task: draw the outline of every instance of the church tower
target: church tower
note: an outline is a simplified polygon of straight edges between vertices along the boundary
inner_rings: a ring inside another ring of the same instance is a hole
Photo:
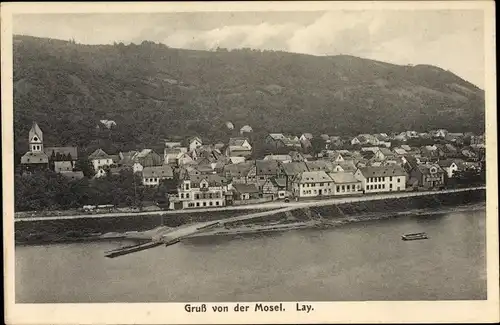
[[[36,122],[33,122],[33,126],[29,132],[29,143],[30,151],[33,152],[43,152],[43,133],[39,127]]]

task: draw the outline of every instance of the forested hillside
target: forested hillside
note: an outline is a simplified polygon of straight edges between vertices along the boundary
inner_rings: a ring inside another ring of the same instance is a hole
[[[102,146],[112,149],[121,150],[158,144],[161,139],[176,136],[200,135],[213,141],[224,140],[229,134],[224,122],[230,121],[238,128],[248,123],[257,133],[269,131],[328,133],[332,135],[400,131],[408,129],[424,130],[443,128],[459,132],[484,130],[484,91],[449,72],[433,66],[400,66],[349,56],[334,56],[324,57],[268,51],[238,50],[196,51],[170,48],[164,45],[145,42],[139,45],[83,45],[70,42],[22,36],[14,36],[14,113],[16,153],[27,151],[27,134],[32,122],[36,120],[44,132],[44,139],[47,145],[76,145],[84,150]],[[110,130],[104,127],[95,128],[104,119],[117,121],[116,127]]]

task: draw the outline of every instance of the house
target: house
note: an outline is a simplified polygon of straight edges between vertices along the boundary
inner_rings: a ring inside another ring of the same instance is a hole
[[[410,146],[408,145],[403,144],[403,145],[400,146],[402,149],[408,152],[412,150]]]
[[[405,149],[401,148],[394,148],[393,150],[396,155],[403,156],[407,154],[407,151]]]
[[[76,162],[78,159],[78,155],[77,148],[75,147],[71,147],[67,146],[65,147],[46,147],[45,146],[44,151],[49,158],[50,163],[51,162],[60,161],[69,161],[74,169],[75,167]]]
[[[313,139],[313,135],[310,133],[303,133],[299,138],[300,141],[309,140],[309,141]]]
[[[353,145],[360,145],[362,143],[358,137],[353,137],[355,138],[352,138],[350,142],[352,146]]]
[[[471,161],[477,160],[477,154],[472,151],[468,149],[464,149],[460,151],[462,152],[461,153],[464,158],[468,160],[473,160]]]
[[[102,168],[106,166],[110,166],[113,165],[113,161],[111,157],[103,150],[99,148],[99,149],[95,150],[88,158],[90,162],[91,162],[93,166],[95,171],[97,172]]]
[[[453,176],[459,169],[458,163],[454,160],[448,159],[444,159],[446,160],[440,160],[436,163],[445,171],[448,178],[452,178]]]
[[[262,187],[262,192],[264,197],[271,197],[271,199],[284,199],[286,196],[286,178],[280,178],[272,177],[274,178],[269,178],[264,184]]]
[[[245,157],[229,157],[229,162],[232,164],[237,164],[242,163],[246,161]]]
[[[104,177],[108,174],[107,171],[109,170],[109,166],[99,166],[95,172],[94,178],[100,178]]]
[[[292,162],[292,157],[289,155],[268,155],[264,157],[263,160],[266,161],[272,160],[277,161],[284,163],[288,163]]]
[[[306,157],[305,159],[304,155],[297,151],[291,151],[287,154],[291,157],[292,162],[302,162],[306,161]]]
[[[294,162],[286,164],[282,164],[281,169],[282,167],[283,177],[285,178],[286,182],[286,191],[290,191],[292,187],[292,182],[295,177],[299,174],[303,172],[309,171],[307,166],[306,163],[302,162]]]
[[[321,133],[320,138],[325,141],[329,140],[330,136],[327,134],[322,134]]]
[[[43,133],[36,122],[33,122],[32,128],[30,129],[28,137],[29,151],[21,157],[21,164],[24,171],[31,172],[37,170],[43,170],[49,168],[49,160],[47,155],[44,151],[43,142]]]
[[[105,120],[100,120],[100,123],[104,125],[107,129],[111,129],[113,127],[117,125],[115,121],[111,120],[109,120],[103,119]]]
[[[148,186],[158,186],[161,180],[168,179],[173,179],[173,172],[172,168],[168,165],[162,165],[164,166],[145,167],[142,171],[142,175],[143,185]]]
[[[448,132],[448,131],[444,129],[441,129],[437,130],[433,130],[428,133],[433,137],[438,138],[445,138]]]
[[[398,166],[378,166],[380,167],[371,166],[358,168],[354,176],[361,181],[364,193],[374,193],[396,191],[404,191],[406,187],[407,172],[402,167]]]
[[[228,146],[226,150],[226,154],[227,156],[236,157],[247,157],[251,156],[252,152],[252,147],[249,142],[248,139],[244,138],[230,138],[229,141]]]
[[[295,197],[300,198],[323,197],[333,195],[332,180],[325,171],[310,171],[306,172],[303,172],[299,174],[293,179],[292,184],[292,195]]]
[[[195,208],[218,207],[225,206],[225,197],[224,193],[226,185],[226,182],[224,178],[217,175],[209,175],[211,176],[195,177],[183,180],[178,188],[178,194],[173,203],[174,208],[180,208],[184,209],[189,208]]]
[[[333,162],[343,162],[344,160],[344,159],[341,153],[337,151],[330,150],[326,150],[326,158],[327,156],[329,160]]]
[[[374,159],[375,159],[379,161],[384,161],[384,160],[393,158],[395,156],[393,152],[387,148],[380,148],[375,152]]]
[[[251,169],[256,166],[254,162],[250,161],[251,162],[246,162],[228,165],[224,166],[223,171],[223,175],[230,181],[234,184],[237,183],[242,183],[244,184],[248,182],[248,177]]]
[[[302,145],[298,137],[286,136],[281,133],[271,133],[267,135],[265,139],[265,143],[270,146],[274,149],[286,148],[291,149],[299,149],[303,146]]]
[[[278,161],[272,160],[256,160],[255,163],[255,178],[258,182],[259,186],[263,185],[267,179],[275,177],[282,177],[282,171],[280,165]],[[251,170],[248,177],[253,177]]]
[[[142,172],[143,168],[143,166],[139,163],[137,159],[136,159],[138,152],[133,150],[133,151],[124,152],[120,152],[119,154],[119,158],[120,158],[117,164],[118,167],[129,168],[131,168],[134,173]]]
[[[312,146],[311,140],[307,139],[303,139],[305,140],[300,140],[301,146],[303,150],[307,150],[313,147]]]
[[[142,151],[138,152],[134,159],[144,167],[149,167],[160,166],[164,164],[164,159],[152,149],[143,149]]]
[[[357,169],[353,161],[342,161],[344,162],[334,163],[333,166],[333,170],[330,172],[350,172],[354,173],[356,170]]]
[[[177,141],[175,141],[165,140],[165,148],[167,148],[169,149],[182,147],[182,146],[181,142]]]
[[[244,125],[244,126],[240,128],[240,134],[249,133],[253,132],[253,131],[252,127],[248,125]]]
[[[64,172],[60,172],[60,175],[72,181],[75,180],[79,180],[85,177],[82,171],[66,171]]]
[[[72,161],[55,161],[53,162],[54,166],[54,170],[56,173],[67,172],[73,171],[73,165]]]
[[[257,188],[255,184],[233,184],[233,193],[234,201],[241,201],[252,200],[260,198],[260,192],[258,188]]]
[[[337,172],[333,173],[328,173],[328,174],[332,180],[333,195],[353,195],[362,193],[362,182],[356,178],[352,172]]]
[[[189,144],[189,151],[191,152],[202,146],[202,142],[201,138],[197,137],[193,137],[188,140]]]
[[[437,188],[444,186],[445,182],[445,176],[446,172],[437,164],[418,164],[410,173],[409,185],[413,186],[422,187],[426,189]],[[416,182],[412,181],[415,180]]]
[[[330,172],[334,170],[334,163],[330,161],[326,160],[318,160],[314,161],[310,161],[306,162],[305,163],[308,169],[308,171],[321,171]]]

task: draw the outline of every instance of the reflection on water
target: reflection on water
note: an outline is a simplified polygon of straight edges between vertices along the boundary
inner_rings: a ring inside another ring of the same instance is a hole
[[[168,248],[160,247],[112,259],[104,258],[103,252],[116,247],[118,243],[93,243],[16,247],[16,302],[169,302],[200,301],[272,301],[413,300],[486,299],[485,242],[485,210],[422,216],[410,216],[391,219],[353,223],[330,229],[312,229],[273,233],[194,238]],[[426,231],[431,239],[406,242],[401,240],[401,234]]]

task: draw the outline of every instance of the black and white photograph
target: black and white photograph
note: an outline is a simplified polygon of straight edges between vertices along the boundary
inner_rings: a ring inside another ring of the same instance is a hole
[[[224,3],[164,3],[120,11],[117,3],[82,11],[68,3],[61,7],[39,4],[41,11],[11,3],[8,35],[2,26],[2,80],[10,80],[2,89],[4,243],[9,243],[10,280],[12,307],[104,304],[136,307],[130,303],[175,305],[177,318],[161,315],[163,323],[216,322],[251,322],[255,316],[300,322],[317,319],[335,321],[335,315],[318,317],[325,303],[472,302],[489,306],[482,321],[499,319],[491,304],[498,304],[498,228],[496,135],[495,58],[493,42],[494,6],[488,1],[435,3],[427,7],[406,1],[407,6],[331,3],[300,2],[276,4]],[[81,317],[66,315],[66,323],[108,322],[88,312]],[[467,315],[467,305],[459,305],[457,315]],[[56,311],[46,321],[55,324]],[[432,314],[418,316],[437,321]]]

